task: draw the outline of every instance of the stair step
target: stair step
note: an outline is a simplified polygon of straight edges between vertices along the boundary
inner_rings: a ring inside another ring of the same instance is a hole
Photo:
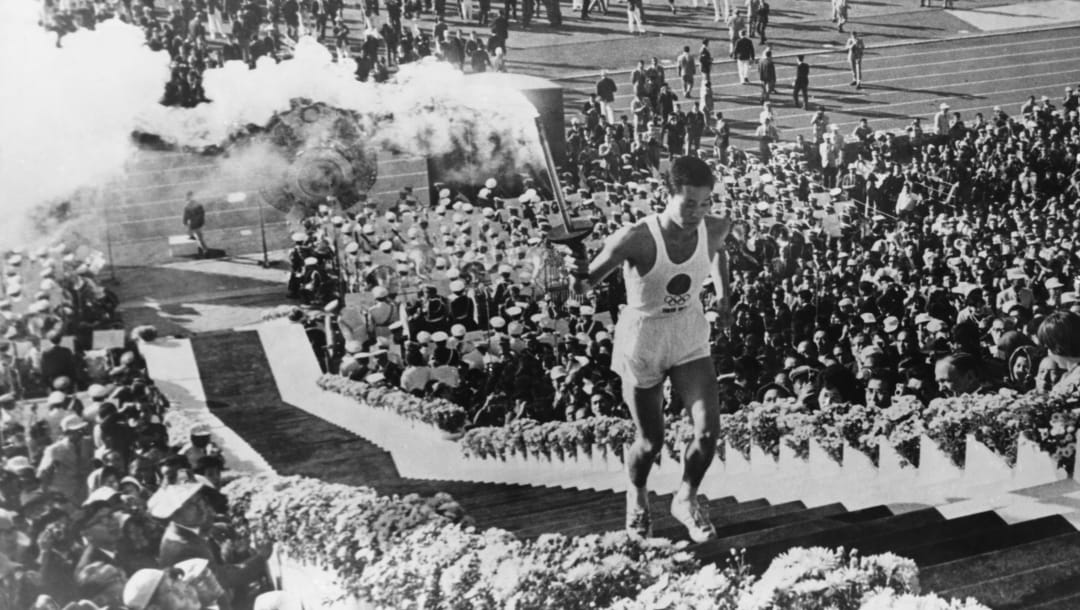
[[[728,527],[738,523],[756,523],[769,519],[800,513],[806,510],[805,504],[800,501],[792,501],[775,504],[766,503],[760,506],[742,510],[730,510],[710,511],[710,519],[716,528]],[[666,527],[653,528],[656,535],[675,538],[683,536],[686,528],[680,523],[672,519]],[[737,506],[741,506],[745,503],[741,503]]]
[[[718,540],[773,527],[838,515],[847,511],[842,504],[833,503],[816,507],[808,508],[798,511],[770,516],[749,520],[742,520],[728,524],[717,524],[717,530]]]
[[[731,534],[718,530],[719,539],[699,545],[697,552],[702,561],[709,563],[719,560],[731,550],[784,541],[795,535],[839,530],[862,520],[872,520],[891,515],[890,511],[884,506],[874,507],[854,512],[846,512],[842,505],[827,505],[791,515],[765,527],[759,527],[754,530]],[[845,517],[846,521],[839,518]]]
[[[1080,593],[1069,595],[1045,602],[1030,606],[1025,610],[1075,610],[1080,607]]]
[[[512,514],[496,517],[499,523],[499,527],[515,532],[531,529],[541,525],[558,529],[557,524],[581,522],[587,520],[590,514],[609,509],[616,505],[623,505],[624,499],[614,495],[604,498],[596,498],[577,501],[571,504],[538,509],[526,506]],[[574,510],[576,517],[567,517],[566,510]]]
[[[548,494],[544,489],[538,489],[530,493],[508,496],[500,502],[496,500],[479,505],[474,512],[478,516],[489,516],[500,521],[513,518],[527,518],[530,513],[536,513],[551,509],[557,509],[569,507],[591,506],[597,503],[602,504],[618,500],[612,497],[564,494]]]
[[[859,544],[860,552],[865,555],[887,552],[895,552],[902,555],[897,549],[914,547],[932,541],[942,540],[953,536],[958,537],[973,532],[984,532],[1006,528],[1006,523],[999,516],[991,512],[982,512],[951,520],[936,522],[906,530],[873,535],[861,538]]]
[[[896,515],[890,514],[877,519],[848,524],[846,527],[794,536],[784,540],[750,546],[746,548],[746,561],[757,571],[765,570],[775,556],[793,547],[811,547],[815,546],[855,548],[859,550],[861,539],[893,532],[898,532],[929,524],[945,521],[939,512],[931,507]]]
[[[570,506],[537,513],[535,520],[530,519],[528,515],[524,516],[520,525],[507,528],[512,530],[523,529],[528,529],[539,523],[560,523],[565,522],[572,523],[587,520],[594,517],[608,507],[593,503],[589,503],[578,506]],[[737,505],[736,500],[731,496],[712,500],[702,499],[702,504],[713,510],[722,510]],[[620,510],[625,510],[625,495],[621,493],[608,492],[612,510],[617,506]],[[650,494],[654,506],[659,506],[654,494]]]
[[[539,524],[554,524],[571,523],[575,524],[587,521],[602,513],[606,514],[625,508],[625,497],[624,493],[607,492],[602,496],[593,501],[583,502],[573,505],[558,506],[545,510],[533,511],[517,515],[503,526],[513,531],[530,529],[535,527]],[[714,501],[718,506],[734,505],[736,500],[729,497]],[[656,495],[650,493],[651,501],[658,502]],[[701,502],[708,502],[703,496]]]
[[[958,535],[951,532],[939,539],[919,544],[899,547],[892,552],[914,559],[921,568],[1040,540],[1076,531],[1066,519],[1056,515],[1007,526],[996,528],[992,527],[968,532]],[[945,525],[950,524],[957,520],[945,521]]]
[[[562,524],[559,530],[568,535],[582,535],[602,531],[609,531],[621,529],[625,526],[625,503],[621,502],[588,521],[580,520]],[[670,503],[670,495],[665,500],[653,501],[654,536],[663,536],[662,532],[670,530],[678,531],[681,527],[668,513],[667,503]],[[750,516],[757,511],[769,506],[768,502],[762,499],[738,503],[726,508],[722,518],[733,520]],[[529,536],[540,535],[543,525],[522,531],[522,535]],[[713,521],[717,521],[717,515],[712,513]]]
[[[571,535],[582,535],[604,531],[610,531],[622,529],[624,525],[626,503],[623,494],[613,494],[612,502],[599,505],[594,513],[590,513],[573,515],[556,521],[539,522],[519,530],[525,536],[533,536],[545,533],[545,526],[550,531],[556,531]],[[652,506],[657,507],[670,503],[671,494],[658,495],[650,494]],[[655,507],[653,511],[654,521],[658,516]]]
[[[997,610],[1025,610],[1035,604],[1080,594],[1080,562],[1072,559],[1007,575],[994,579],[942,592],[943,595],[950,597],[976,597],[981,602]]]
[[[1073,532],[959,560],[926,567],[920,571],[920,583],[924,588],[952,596],[954,591],[966,590],[984,583],[993,588],[1002,580],[1036,571],[1043,568],[1069,562],[1080,565],[1080,532]],[[1015,585],[1015,590],[1020,593],[1031,588],[1024,585],[1027,581],[1023,581]],[[1008,603],[1008,599],[997,603]]]

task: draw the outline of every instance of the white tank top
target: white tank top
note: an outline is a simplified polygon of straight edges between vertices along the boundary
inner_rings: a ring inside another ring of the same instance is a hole
[[[698,225],[696,249],[686,261],[676,265],[670,260],[665,242],[659,224],[659,215],[653,214],[640,221],[646,225],[653,239],[656,250],[656,259],[652,268],[643,276],[628,262],[624,263],[624,274],[627,298],[627,313],[634,313],[648,317],[662,317],[676,314],[691,309],[704,310],[700,297],[704,280],[710,274],[710,266],[707,231],[704,220]]]

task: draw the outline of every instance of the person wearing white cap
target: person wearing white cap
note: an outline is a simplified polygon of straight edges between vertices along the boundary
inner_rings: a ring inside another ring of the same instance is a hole
[[[391,303],[389,297],[389,292],[386,287],[379,285],[372,288],[372,296],[375,302],[368,308],[368,315],[374,330],[375,337],[388,337],[392,334],[389,326],[396,321],[398,316],[398,307]]]
[[[622,395],[636,424],[636,438],[626,457],[630,482],[627,493],[626,529],[633,534],[650,537],[652,524],[647,489],[648,474],[664,443],[663,382],[670,377],[673,392],[687,408],[693,423],[694,438],[687,446],[682,484],[672,500],[671,514],[686,526],[691,538],[699,543],[716,537],[716,530],[697,500],[699,486],[714,457],[719,424],[719,391],[709,342],[710,332],[700,297],[704,280],[711,275],[717,292],[718,326],[725,329],[731,326],[730,286],[725,242],[732,226],[728,219],[710,216],[715,176],[710,166],[700,159],[688,156],[675,158],[670,170],[672,189],[662,213],[651,215],[607,239],[598,255],[591,261],[574,258],[575,292],[582,294],[622,266],[628,300],[615,329],[611,368],[622,377]]]
[[[182,572],[172,570],[142,569],[137,571],[128,579],[123,592],[123,604],[129,610],[196,610],[202,607],[197,590],[182,580]]]
[[[502,332],[507,325],[506,321],[503,317],[499,316],[493,316],[489,321],[490,328],[497,333]]]
[[[209,561],[204,558],[193,558],[177,562],[173,567],[183,573],[181,580],[195,590],[202,608],[210,608],[215,607],[222,601],[227,601],[227,593],[217,579],[212,570],[209,569]]]
[[[466,292],[466,285],[464,281],[460,279],[455,279],[449,282],[449,289],[450,295],[448,301],[448,305],[450,321],[452,325],[459,325],[464,329],[475,329],[476,325],[475,316],[475,303]]]
[[[595,312],[595,308],[590,305],[582,305],[579,312],[579,317],[571,323],[571,331],[575,333],[583,333],[593,339],[599,332],[604,331],[604,326],[601,322],[594,318]]]
[[[431,369],[431,378],[450,388],[456,388],[460,383],[460,373],[458,367],[460,363],[460,354],[448,346],[449,336],[446,332],[438,331],[430,336],[434,345],[430,351],[429,365]]]
[[[266,544],[255,548],[252,556],[242,562],[234,564],[220,561],[203,532],[210,524],[214,515],[207,499],[206,485],[196,482],[185,482],[163,486],[149,499],[148,508],[150,515],[169,522],[161,539],[158,558],[158,565],[173,565],[185,560],[195,558],[206,559],[217,580],[225,589],[236,593],[265,574],[266,562],[272,552],[272,545]]]
[[[77,504],[81,503],[87,495],[86,482],[88,476],[93,469],[92,443],[82,441],[88,429],[88,423],[76,414],[69,414],[61,420],[60,427],[63,437],[46,447],[36,473],[43,490],[59,492],[71,501]]]

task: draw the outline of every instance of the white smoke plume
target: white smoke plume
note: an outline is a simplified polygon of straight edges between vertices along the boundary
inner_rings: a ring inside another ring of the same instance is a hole
[[[541,163],[535,123],[536,110],[520,91],[478,84],[443,62],[427,61],[404,66],[390,83],[380,84],[356,82],[354,61],[334,62],[329,50],[309,37],[298,42],[293,59],[278,63],[266,57],[260,59],[254,71],[238,61],[204,73],[204,89],[211,102],[192,109],[157,107],[140,117],[140,130],[154,134],[175,145],[193,147],[219,145],[248,125],[265,125],[275,113],[289,111],[291,99],[301,98],[356,112],[360,118],[360,128],[369,144],[384,150],[419,156],[436,156],[460,151],[479,167],[505,165],[509,154],[515,163]]]
[[[0,194],[5,220],[0,226],[0,247],[27,243],[30,216],[37,207],[69,196],[79,188],[96,185],[118,175],[133,150],[131,137],[136,115],[158,102],[169,75],[169,55],[150,51],[144,44],[144,37],[140,29],[116,21],[100,24],[96,31],[81,31],[64,37],[62,49],[56,47],[56,35],[40,27],[37,3],[23,0],[0,1],[0,141]]]

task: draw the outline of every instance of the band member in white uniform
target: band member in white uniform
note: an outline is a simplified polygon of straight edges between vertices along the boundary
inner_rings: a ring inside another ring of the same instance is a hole
[[[719,423],[718,387],[709,344],[710,331],[700,296],[703,282],[710,273],[718,292],[716,306],[718,322],[726,328],[731,324],[730,293],[727,255],[724,246],[731,224],[728,219],[710,215],[714,177],[710,167],[697,157],[681,157],[672,162],[671,191],[664,211],[623,229],[608,238],[594,260],[574,259],[573,264],[581,276],[575,283],[575,289],[583,293],[622,266],[628,301],[615,329],[612,369],[622,377],[623,396],[637,427],[636,439],[628,453],[627,530],[645,536],[651,536],[651,517],[646,484],[650,470],[663,445],[663,380],[670,377],[673,393],[687,409],[694,425],[694,438],[685,451],[683,480],[671,504],[671,514],[687,527],[692,540],[699,542],[716,537],[716,531],[697,501],[698,488],[714,456]]]

